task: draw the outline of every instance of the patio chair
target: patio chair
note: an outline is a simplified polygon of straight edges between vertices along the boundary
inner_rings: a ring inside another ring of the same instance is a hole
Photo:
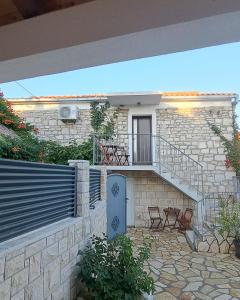
[[[113,159],[113,152],[109,150],[106,146],[101,143],[98,144],[101,156],[101,164],[104,165],[110,165],[112,163]]]
[[[153,229],[158,230],[159,228],[162,224],[163,219],[161,218],[160,213],[159,207],[155,206],[156,207],[148,207],[148,209],[151,225],[150,224],[150,229]]]
[[[180,214],[177,220],[179,224],[179,231],[185,231],[191,228],[191,222],[193,214],[193,210],[190,208],[186,208],[185,212]]]
[[[127,165],[128,167],[129,163],[129,158],[130,156],[125,149],[125,148],[120,146],[119,148],[118,146],[117,153],[118,165]]]

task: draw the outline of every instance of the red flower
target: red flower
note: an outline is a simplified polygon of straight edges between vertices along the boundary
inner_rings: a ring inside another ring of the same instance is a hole
[[[13,112],[13,109],[11,103],[7,102],[6,103],[7,109],[9,112]]]
[[[229,159],[225,160],[225,165],[228,169],[229,168],[231,167],[231,163]]]
[[[240,140],[240,133],[239,131],[236,135],[236,138],[239,142]]]
[[[240,160],[237,161],[238,166],[240,166]]]
[[[41,161],[43,161],[45,154],[44,156],[44,152],[40,152],[39,155],[40,162]]]
[[[18,147],[14,147],[10,150],[14,153],[16,153],[21,149]]]
[[[39,129],[37,128],[33,128],[33,132],[36,134],[39,133]]]
[[[4,121],[3,119],[3,123],[6,125],[9,125],[14,123],[15,122],[9,119],[5,119]]]
[[[23,123],[19,123],[17,127],[17,128],[21,129],[25,129],[26,127],[27,126]]]

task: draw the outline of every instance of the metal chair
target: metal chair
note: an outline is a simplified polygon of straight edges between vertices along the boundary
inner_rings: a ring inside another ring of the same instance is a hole
[[[161,218],[160,213],[159,207],[155,206],[156,207],[148,207],[148,211],[150,219],[151,225],[150,224],[150,229],[158,230],[159,228],[162,224],[163,219]]]

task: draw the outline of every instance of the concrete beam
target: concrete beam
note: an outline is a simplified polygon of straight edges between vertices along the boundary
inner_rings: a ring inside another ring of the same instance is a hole
[[[182,51],[221,44],[240,41],[240,1],[230,0],[199,0],[195,1],[189,0],[123,0],[119,1],[105,0],[98,0],[5,26],[0,27],[0,39],[1,43],[0,54],[0,82],[6,82],[14,80],[66,71],[127,60]]]

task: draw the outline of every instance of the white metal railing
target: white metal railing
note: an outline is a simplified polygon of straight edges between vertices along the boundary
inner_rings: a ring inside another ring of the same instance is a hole
[[[200,233],[202,232],[206,209],[204,199],[203,172],[203,166],[188,155],[162,137],[148,134],[118,134],[111,137],[100,135],[102,136],[93,136],[93,163],[99,165],[125,166],[142,165],[151,165],[157,168],[158,173],[164,176],[164,173],[169,173],[171,178],[177,178],[183,183],[191,189],[195,190],[200,197],[193,202],[194,210],[193,227]]]
[[[122,166],[135,165],[152,165],[160,169],[158,171],[168,171],[172,175],[177,177],[188,184],[199,192],[203,194],[203,166],[188,155],[162,137],[146,134],[118,134],[111,137],[103,136],[93,136],[93,160],[94,164]]]

